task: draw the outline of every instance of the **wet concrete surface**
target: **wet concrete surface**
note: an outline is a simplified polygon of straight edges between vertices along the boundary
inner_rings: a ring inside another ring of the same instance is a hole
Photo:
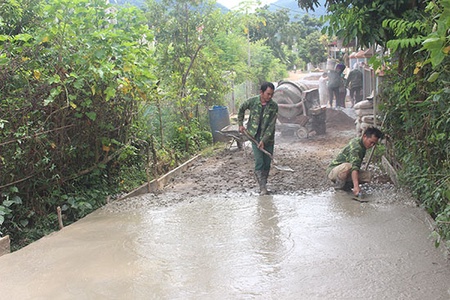
[[[430,218],[424,211],[414,205],[392,203],[367,196],[368,203],[355,202],[346,192],[329,191],[317,194],[258,196],[251,193],[188,197],[173,202],[172,195],[145,195],[110,204],[79,221],[16,252],[0,257],[0,299],[450,299],[450,265],[443,252],[435,248],[431,237]]]

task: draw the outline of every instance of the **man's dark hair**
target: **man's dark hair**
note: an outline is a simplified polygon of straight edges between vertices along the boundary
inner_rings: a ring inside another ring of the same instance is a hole
[[[265,82],[263,83],[262,84],[260,89],[263,93],[264,92],[270,87],[273,90],[275,90],[275,87],[273,83],[269,82]]]
[[[373,127],[369,127],[364,131],[364,135],[366,135],[368,137],[376,136],[378,139],[382,139],[383,137],[383,133],[377,128]]]

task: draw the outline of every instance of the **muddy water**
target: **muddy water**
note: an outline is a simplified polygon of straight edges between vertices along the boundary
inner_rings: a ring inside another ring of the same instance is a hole
[[[388,204],[368,198],[369,202],[362,204],[352,200],[346,193],[327,192],[319,195],[273,196],[239,195],[227,195],[204,198],[176,199],[149,195],[120,203],[113,203],[55,234],[42,239],[18,251],[0,258],[0,299],[450,299],[450,266],[443,253],[434,247],[430,235],[429,219],[423,211],[411,205]]]

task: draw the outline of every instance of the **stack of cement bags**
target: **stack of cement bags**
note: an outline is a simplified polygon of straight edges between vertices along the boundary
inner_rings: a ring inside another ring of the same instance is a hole
[[[374,116],[373,101],[369,100],[364,100],[359,102],[354,105],[355,112],[357,117],[355,122],[356,126],[356,133],[358,136],[363,134],[363,133],[368,127],[379,126],[381,122]]]

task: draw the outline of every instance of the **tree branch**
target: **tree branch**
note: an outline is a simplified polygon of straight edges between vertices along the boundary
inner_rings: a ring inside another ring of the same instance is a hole
[[[0,143],[0,146],[2,146],[16,142],[21,140],[30,139],[44,134],[60,130],[71,127],[76,126],[73,124],[71,125],[69,125],[54,129],[45,131],[43,132],[33,134],[35,135],[27,136],[23,137],[18,139],[12,140],[6,142]]]

